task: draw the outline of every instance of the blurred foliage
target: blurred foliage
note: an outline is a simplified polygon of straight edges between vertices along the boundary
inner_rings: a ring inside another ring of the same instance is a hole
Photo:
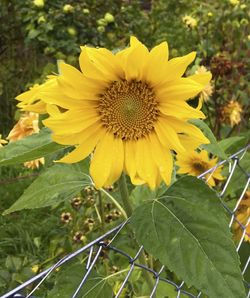
[[[0,20],[1,24],[0,33],[0,55],[1,59],[0,72],[0,125],[2,134],[6,134],[13,124],[15,112],[15,96],[36,82],[41,82],[46,75],[56,70],[56,60],[62,59],[71,64],[76,65],[81,45],[103,46],[112,49],[126,47],[131,34],[135,35],[149,47],[168,39],[171,51],[171,56],[188,53],[192,50],[198,51],[198,56],[202,58],[203,64],[209,65],[212,57],[221,52],[225,52],[229,55],[233,70],[230,76],[230,82],[222,82],[222,88],[226,83],[227,89],[223,88],[221,96],[224,101],[232,97],[241,98],[246,102],[246,67],[249,56],[249,8],[242,0],[238,5],[234,5],[228,0],[215,1],[163,0],[153,1],[143,0],[87,0],[83,1],[45,0],[38,1],[26,0],[21,1],[15,0],[1,0]],[[193,28],[186,26],[182,19],[186,15],[192,16],[197,22],[197,26]]]

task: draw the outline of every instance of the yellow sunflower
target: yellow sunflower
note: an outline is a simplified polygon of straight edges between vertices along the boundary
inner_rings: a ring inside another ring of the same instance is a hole
[[[250,216],[250,191],[248,190],[245,194],[242,200],[239,205],[239,207],[236,213],[236,218],[238,222],[235,222],[233,226],[234,236],[237,241],[239,241],[241,238],[243,233],[243,229],[240,224],[242,224],[244,227],[245,225],[246,233],[244,237],[244,240],[250,242],[250,224],[249,220]]]
[[[204,114],[199,109],[195,109],[188,105],[186,101],[195,96],[207,85],[211,78],[210,72],[186,78],[182,77],[187,67],[195,58],[194,52],[185,56],[168,60],[168,46],[165,41],[150,51],[134,37],[131,38],[129,47],[115,54],[104,48],[92,48],[85,46],[81,48],[80,63],[81,71],[65,63],[60,64],[60,73],[53,84],[43,85],[37,95],[42,101],[49,104],[47,108],[50,116],[43,123],[53,131],[53,140],[61,144],[76,145],[75,149],[63,158],[59,162],[72,163],[77,162],[87,157],[90,153],[94,152],[91,160],[90,173],[97,188],[113,184],[119,177],[123,170],[129,175],[133,184],[147,183],[153,190],[163,180],[170,184],[173,165],[171,150],[178,152],[185,152],[185,146],[193,146],[197,148],[201,143],[210,143],[198,128],[186,121],[193,118],[204,118]]]
[[[179,171],[178,169],[177,173],[182,174],[188,174],[194,176],[198,176],[216,165],[218,160],[219,159],[215,158],[210,159],[207,151],[203,150],[199,152],[195,151],[187,151],[183,153],[178,153],[177,156],[177,161],[176,163],[179,167]],[[210,173],[206,174],[205,178],[206,178],[208,185],[213,186],[215,186],[215,180],[222,180],[224,179],[222,175],[221,176],[221,171],[222,167],[221,166],[217,168],[216,169],[216,170]]]
[[[10,141],[14,141],[19,140],[25,137],[33,134],[39,132],[38,120],[38,116],[40,116],[36,113],[28,112],[26,112],[22,114],[19,120],[10,132],[7,138]]]

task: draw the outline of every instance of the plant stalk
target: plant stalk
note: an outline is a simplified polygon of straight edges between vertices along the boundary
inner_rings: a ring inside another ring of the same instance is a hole
[[[132,215],[133,209],[131,204],[130,203],[129,198],[129,194],[126,181],[126,177],[124,173],[123,172],[118,182],[119,184],[119,188],[121,196],[122,201],[127,215],[129,217]],[[152,290],[154,286],[154,281],[151,274],[146,270],[142,270],[142,273],[147,283],[149,290]],[[139,256],[139,260],[142,265],[147,266],[148,266],[146,256],[144,250]],[[136,245],[138,245],[139,247],[139,245],[135,238]]]

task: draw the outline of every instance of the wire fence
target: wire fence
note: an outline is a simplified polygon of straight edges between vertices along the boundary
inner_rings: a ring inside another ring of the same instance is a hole
[[[129,268],[123,281],[113,296],[117,298],[121,296],[123,290],[126,286],[135,268],[144,271],[148,271],[154,279],[154,284],[149,297],[154,298],[157,290],[160,283],[166,283],[174,288],[177,297],[190,297],[197,298],[201,297],[202,293],[197,291],[197,294],[190,293],[184,281],[177,282],[166,278],[166,269],[163,265],[158,272],[140,263],[139,258],[143,251],[143,245],[138,249],[137,253],[133,256],[115,245],[115,240],[120,236],[121,232],[129,223],[129,219],[78,250],[64,257],[51,267],[25,282],[11,291],[0,297],[3,298],[25,298],[34,297],[36,291],[52,273],[56,273],[56,269],[67,263],[83,253],[87,254],[85,265],[86,271],[79,284],[70,297],[77,298],[80,291],[86,282],[94,267],[98,265],[99,258],[104,251],[108,258],[110,253],[112,252],[127,260],[127,265]],[[222,165],[228,164],[228,175],[220,193],[221,199],[225,194],[237,170],[244,178],[244,183],[241,188],[241,193],[234,208],[229,208],[227,204],[222,201],[224,207],[231,217],[229,227],[236,223],[241,231],[241,236],[236,249],[238,253],[241,248],[245,237],[250,237],[248,226],[250,223],[250,217],[243,223],[237,217],[237,211],[248,189],[250,181],[250,174],[241,166],[241,162],[244,158],[246,153],[250,148],[250,145],[242,149],[226,160],[221,161],[217,165],[200,175],[198,178],[208,181],[216,169]],[[243,267],[242,272],[247,293],[247,298],[250,298],[250,280],[247,281],[245,277],[247,270],[249,270],[250,257],[249,255]],[[29,285],[33,285],[33,289],[26,296],[22,294]]]

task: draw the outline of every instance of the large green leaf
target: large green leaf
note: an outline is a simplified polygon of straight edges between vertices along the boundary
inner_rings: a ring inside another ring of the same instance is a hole
[[[26,189],[21,197],[8,209],[4,213],[4,215],[16,211],[23,209],[28,209],[39,208],[55,204],[62,201],[72,197],[76,194],[85,186],[90,183],[88,176],[83,173],[77,164],[75,165],[57,164],[48,169],[44,172]]]
[[[223,159],[227,159],[227,156],[224,151],[218,143],[214,135],[211,130],[205,122],[201,120],[197,119],[192,119],[194,120],[190,120],[190,124],[191,123],[200,128],[208,139],[209,139],[210,143],[211,144],[206,144],[202,145],[203,148],[214,155],[215,155]]]
[[[46,128],[42,128],[40,133],[29,136],[18,141],[12,142],[0,149],[0,166],[21,163],[39,158],[51,153],[55,152],[66,147],[56,143],[52,141],[51,136],[51,131]]]
[[[143,245],[147,251],[157,258],[172,271],[176,273],[179,278],[184,280],[189,286],[193,285],[211,298],[245,298],[245,293],[241,274],[239,266],[239,259],[228,227],[228,223],[224,210],[216,193],[207,186],[200,180],[194,177],[187,176],[182,178],[176,182],[160,197],[144,203],[134,211],[131,219],[131,223],[135,232],[138,242]]]
[[[48,298],[54,298],[58,297],[62,298],[71,297],[79,285],[86,272],[84,265],[80,264],[74,264],[70,265],[65,265],[65,268],[62,268],[57,277],[54,288],[48,293]],[[106,279],[100,276],[98,276],[94,273],[91,274],[86,281],[80,291],[77,297],[82,298],[91,298],[96,297],[94,298],[112,297],[113,292],[111,287],[108,283]]]

